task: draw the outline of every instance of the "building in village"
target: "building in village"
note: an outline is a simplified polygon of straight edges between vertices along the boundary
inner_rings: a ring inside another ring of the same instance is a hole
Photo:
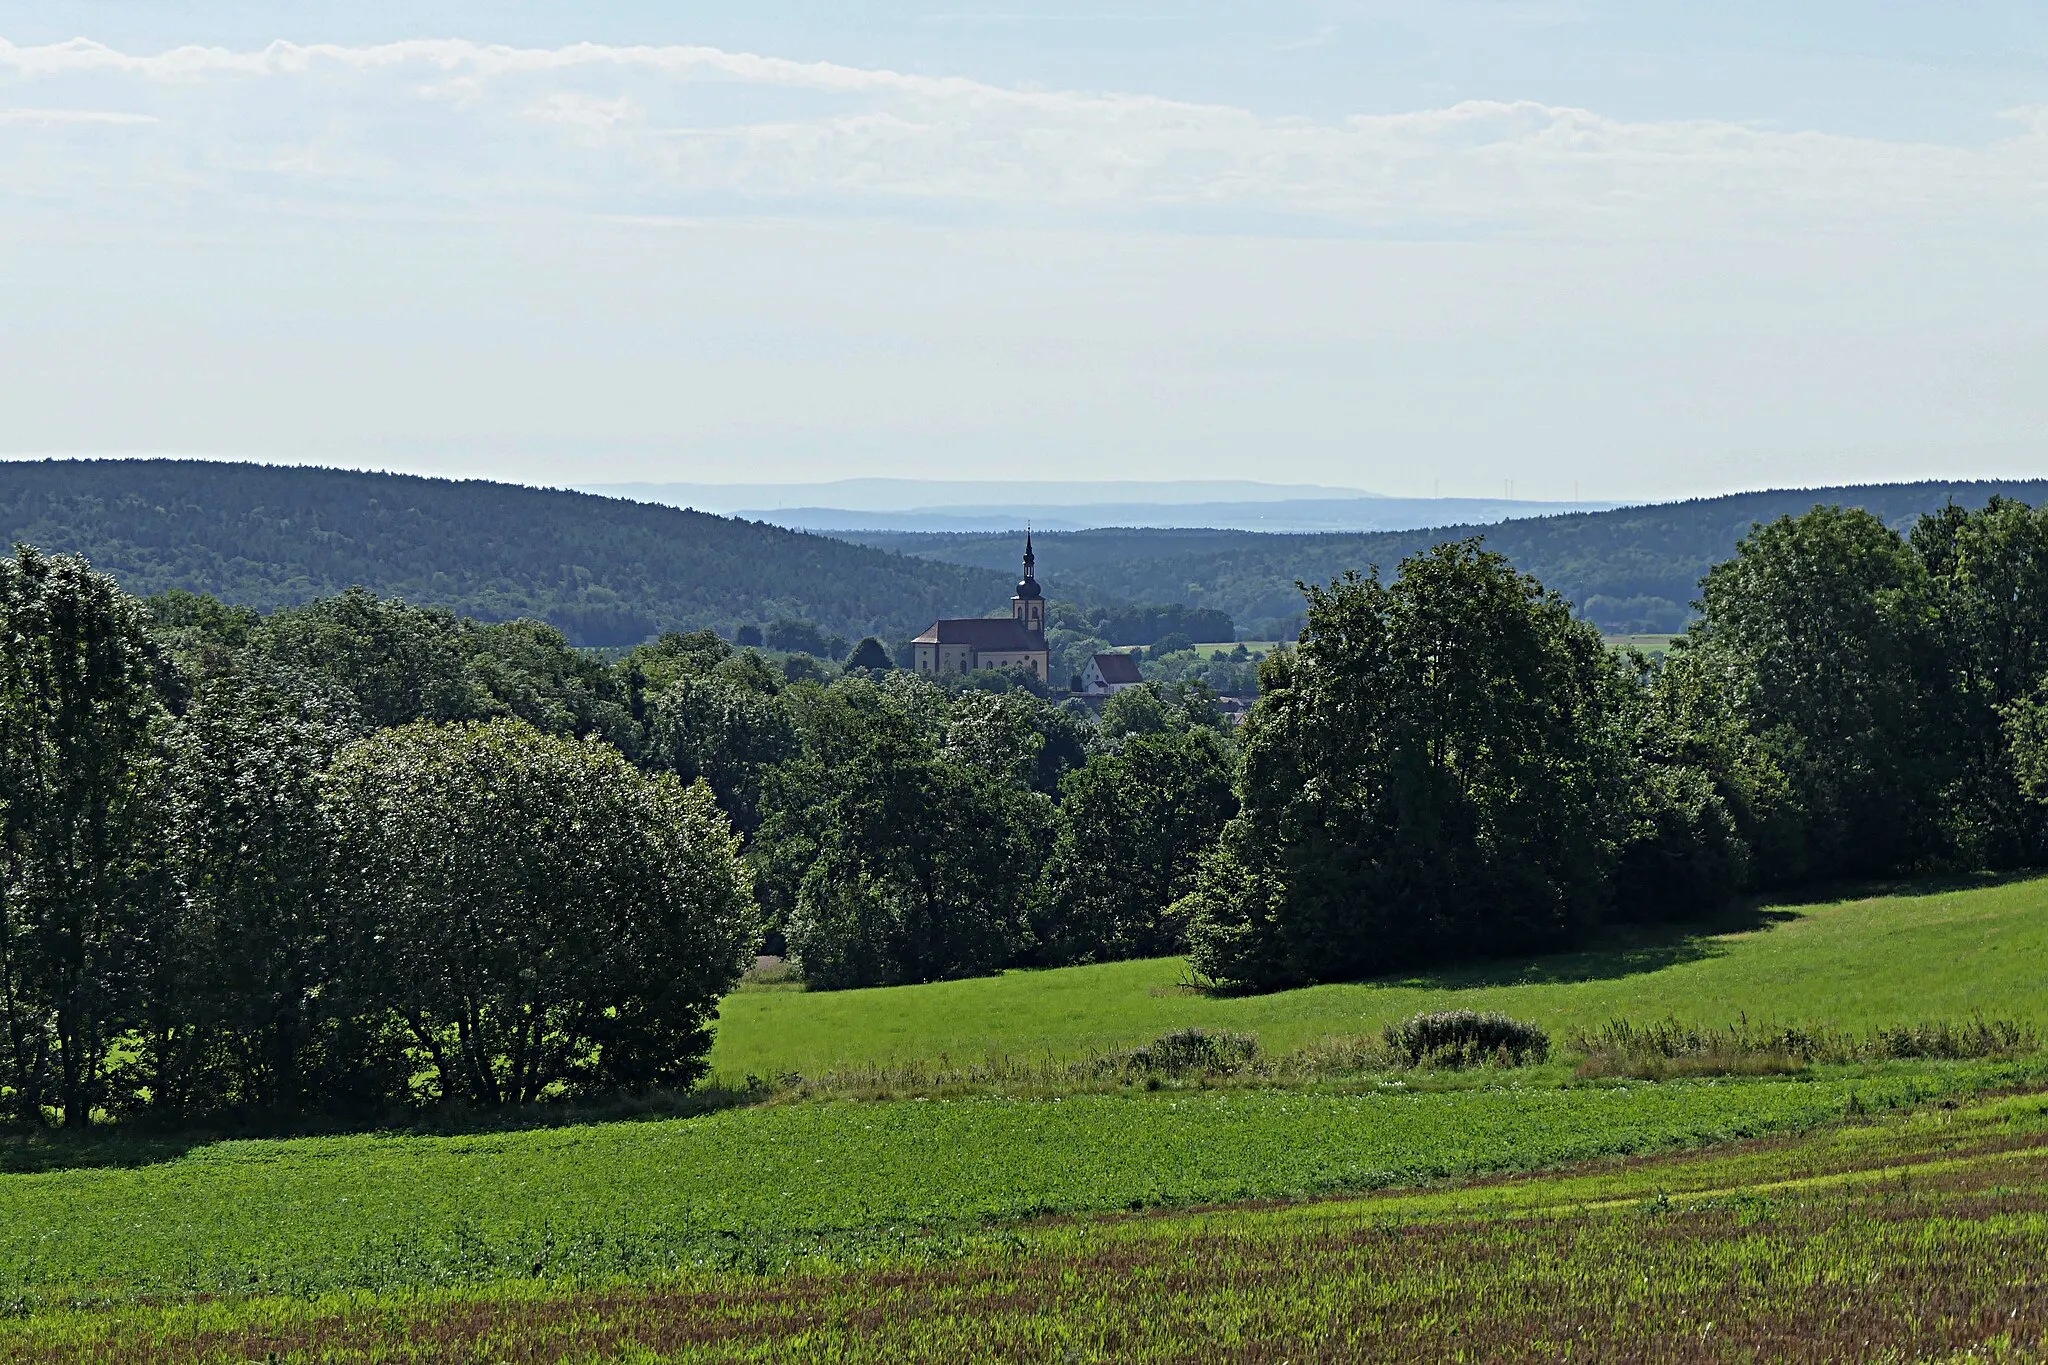
[[[1086,696],[1106,696],[1143,682],[1136,656],[1122,652],[1094,654],[1081,673],[1080,694]]]
[[[965,674],[985,669],[1020,668],[1043,682],[1049,681],[1050,661],[1045,635],[1045,601],[1034,574],[1035,559],[1028,530],[1023,557],[1023,576],[1012,599],[1010,618],[941,619],[912,641],[912,668],[923,674]]]

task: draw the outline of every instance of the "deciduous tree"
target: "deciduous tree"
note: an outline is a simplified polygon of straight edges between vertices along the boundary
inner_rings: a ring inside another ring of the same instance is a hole
[[[706,785],[685,786],[670,773],[648,778],[602,743],[547,736],[520,721],[449,726],[409,725],[359,741],[334,766],[329,803],[353,919],[360,927],[358,972],[400,1016],[432,1066],[439,1095],[481,1105],[532,1102],[560,1087],[599,1089],[686,1085],[701,1075],[717,1002],[748,964],[757,938],[748,879],[735,837]]]
[[[39,1121],[46,1105],[56,1107],[67,1126],[84,1126],[107,1097],[108,1061],[121,1035],[137,1023],[142,991],[169,901],[161,860],[150,855],[163,836],[165,808],[159,741],[166,718],[154,686],[160,665],[139,604],[80,559],[18,547],[15,558],[0,561],[0,883],[0,1060],[13,1109]]]

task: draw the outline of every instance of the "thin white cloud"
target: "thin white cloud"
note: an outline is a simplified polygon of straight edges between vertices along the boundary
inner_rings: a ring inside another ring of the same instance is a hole
[[[502,47],[449,39],[362,46],[274,44],[251,52],[196,46],[137,56],[84,40],[30,48],[0,43],[0,90],[24,105],[0,116],[0,188],[40,198],[164,189],[186,204],[209,193],[237,201],[373,200],[432,209],[548,208],[615,215],[821,209],[974,211],[1044,220],[1113,218],[1243,228],[1276,219],[1360,230],[1473,233],[1775,230],[1790,227],[2035,230],[2048,213],[2048,112],[2015,110],[2015,133],[1982,148],[1895,142],[1709,121],[1637,122],[1528,101],[1466,101],[1447,108],[1328,121],[1261,117],[1244,109],[1137,95],[1012,89],[979,82],[679,46]],[[88,135],[94,123],[149,125],[120,143]]]
[[[45,127],[64,125],[140,125],[153,124],[159,121],[155,116],[118,111],[85,109],[0,107],[0,125],[27,125]]]

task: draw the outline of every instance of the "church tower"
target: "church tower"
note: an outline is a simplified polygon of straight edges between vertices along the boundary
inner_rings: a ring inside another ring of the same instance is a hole
[[[1042,593],[1034,575],[1034,557],[1030,532],[1028,528],[1023,557],[1023,577],[1012,600],[1013,619],[1027,630],[1042,635],[1045,628],[1045,606]]]

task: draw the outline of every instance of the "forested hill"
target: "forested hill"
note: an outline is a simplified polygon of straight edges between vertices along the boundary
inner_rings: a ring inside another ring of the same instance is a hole
[[[2048,480],[1917,483],[1772,491],[1493,524],[1383,533],[1282,535],[1243,531],[1108,529],[1038,535],[1040,576],[1052,594],[1087,602],[1174,601],[1224,610],[1254,639],[1302,610],[1295,581],[1327,581],[1346,570],[1377,564],[1389,572],[1402,557],[1445,540],[1475,535],[1578,605],[1599,627],[1616,633],[1682,629],[1702,574],[1729,554],[1752,525],[1826,504],[1865,507],[1899,529],[1950,501],[1975,509],[1997,494],[2038,505],[2048,497]],[[1015,537],[1005,534],[840,533],[860,543],[968,565],[999,567]]]
[[[161,459],[0,462],[0,541],[79,553],[141,595],[182,587],[265,609],[338,593],[353,585],[490,620],[530,617],[549,621],[577,644],[631,645],[659,631],[798,618],[854,638],[869,633],[900,640],[945,615],[979,615],[1008,599],[1011,573],[906,557],[828,537],[652,504],[503,484],[311,468]]]

